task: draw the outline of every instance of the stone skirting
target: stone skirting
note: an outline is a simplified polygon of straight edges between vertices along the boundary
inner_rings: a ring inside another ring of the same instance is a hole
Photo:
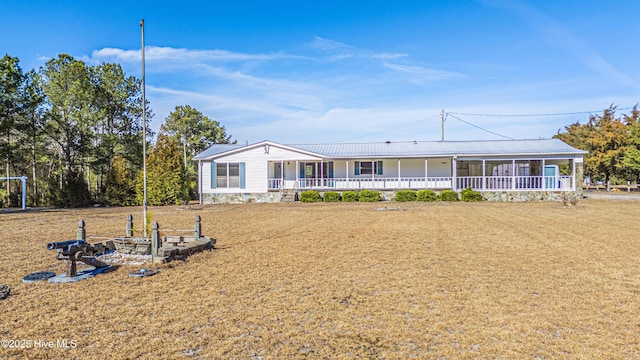
[[[232,204],[255,203],[274,203],[281,202],[282,198],[282,194],[279,192],[269,192],[267,193],[245,193],[223,194],[202,194],[202,200],[203,204]]]
[[[480,191],[486,201],[494,202],[514,202],[537,201],[562,201],[563,199],[582,198],[582,188],[578,187],[575,191]],[[267,193],[250,193],[228,194],[203,194],[203,204],[232,204],[255,203],[275,203],[288,201],[292,201],[293,193],[269,192]],[[383,190],[379,191],[382,201],[395,201],[395,191]],[[321,197],[325,191],[319,191]]]
[[[564,199],[573,199],[581,197],[578,192],[568,191],[504,191],[500,192],[481,192],[486,201],[495,202],[515,202],[538,201],[561,201]]]

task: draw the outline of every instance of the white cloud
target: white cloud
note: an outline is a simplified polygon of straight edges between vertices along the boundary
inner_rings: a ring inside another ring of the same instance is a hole
[[[339,42],[334,40],[324,38],[317,36],[315,36],[314,40],[307,44],[309,48],[322,50],[327,51],[325,50],[344,49],[351,49],[352,47],[344,43]]]
[[[296,56],[286,55],[281,53],[263,54],[251,54],[227,51],[225,50],[196,50],[181,48],[147,46],[145,49],[145,61],[180,61],[184,62],[191,61],[239,62],[252,61],[268,61],[286,58],[296,58]],[[141,61],[141,54],[140,50],[126,50],[114,48],[104,48],[102,49],[93,51],[91,57],[97,59],[103,59],[116,60],[126,62],[137,62]]]
[[[379,52],[358,48],[341,42],[316,36],[312,42],[308,43],[306,47],[328,53],[332,54],[327,57],[330,61],[338,61],[350,58],[373,59],[386,60],[402,58],[408,56],[408,54],[401,53]]]
[[[540,112],[541,99],[550,97],[549,89],[564,96],[572,88],[547,82],[515,84],[479,84],[462,72],[415,65],[427,60],[399,53],[364,50],[333,40],[317,37],[294,55],[282,52],[252,54],[222,50],[197,50],[156,47],[147,48],[148,69],[155,75],[147,77],[148,98],[156,115],[151,126],[156,130],[176,105],[190,105],[223,124],[235,140],[252,142],[268,139],[285,143],[299,143],[348,141],[352,142],[418,140],[438,140],[440,136],[440,110],[443,106],[448,111],[498,113]],[[515,138],[544,136],[549,137],[567,123],[563,120],[515,123],[512,118],[462,118],[491,131]],[[137,71],[140,60],[140,51],[106,48],[92,52],[93,61],[117,61]],[[475,139],[495,139],[495,136],[452,119],[446,123],[446,138],[450,140]],[[568,105],[560,95],[554,105],[566,112]],[[532,93],[539,94],[534,98],[526,98]],[[433,82],[439,85],[434,91]]]
[[[404,73],[411,75],[411,80],[420,82],[425,80],[430,81],[446,80],[448,79],[460,77],[462,76],[462,74],[455,72],[433,69],[417,66],[396,64],[388,62],[384,62],[384,66],[391,69]]]

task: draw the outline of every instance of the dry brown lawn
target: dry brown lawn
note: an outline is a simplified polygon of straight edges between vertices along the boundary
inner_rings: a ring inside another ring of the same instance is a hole
[[[129,278],[128,273],[141,267],[121,266],[111,272],[73,284],[21,283],[22,276],[37,271],[64,271],[63,262],[55,260],[55,252],[45,250],[45,243],[75,238],[78,219],[86,220],[88,235],[123,236],[126,214],[133,213],[136,226],[142,222],[139,208],[64,210],[0,214],[0,283],[11,286],[11,296],[0,302],[0,339],[33,341],[29,349],[0,349],[0,358],[88,358],[92,359],[209,358],[417,358],[640,359],[640,237],[638,233],[640,201],[585,200],[568,209],[557,203],[491,203],[263,204],[207,206],[197,211],[179,211],[175,206],[150,209],[163,229],[192,229],[196,213],[203,217],[203,233],[218,239],[216,250],[195,255],[186,261],[162,265],[160,274],[146,278]],[[54,348],[34,348],[34,340],[54,342]],[[58,340],[75,341],[75,348],[55,348]],[[406,211],[374,211],[380,207],[401,205]]]

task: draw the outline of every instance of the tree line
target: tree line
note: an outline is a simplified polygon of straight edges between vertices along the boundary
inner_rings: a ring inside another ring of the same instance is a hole
[[[0,177],[28,176],[27,206],[49,206],[76,207],[97,204],[122,206],[142,204],[143,129],[142,121],[142,84],[140,79],[126,75],[119,64],[105,63],[92,67],[67,54],[60,54],[36,70],[22,71],[18,58],[6,55],[0,61],[0,157],[5,166]],[[155,143],[149,142],[147,158],[148,204],[153,205],[181,203],[197,197],[196,185],[197,170],[190,158],[214,144],[232,142],[224,126],[188,105],[179,105],[164,119]],[[629,114],[616,115],[616,107],[612,105],[600,115],[590,115],[587,122],[567,125],[554,136],[574,147],[588,151],[584,163],[585,176],[606,182],[620,183],[640,180],[640,112],[635,106]],[[19,206],[21,193],[19,182],[5,181],[0,191],[0,206]],[[148,123],[153,116],[148,100],[145,105]],[[147,125],[147,140],[155,136]]]
[[[565,126],[564,131],[559,131],[554,137],[558,138],[570,145],[588,152],[584,160],[584,172],[593,182],[597,181],[610,182],[614,184],[624,184],[628,181],[637,183],[640,178],[640,112],[636,105],[628,114],[616,115],[616,106],[611,105],[608,109],[604,110],[602,114],[590,115],[588,121],[583,124],[578,122]]]
[[[134,205],[142,202],[142,171],[143,163],[142,84],[140,79],[126,75],[119,64],[105,63],[92,67],[66,53],[48,61],[37,70],[23,71],[18,58],[6,55],[0,61],[0,157],[5,166],[0,177],[28,176],[27,206],[46,206],[79,207],[93,204],[114,205]],[[185,202],[196,196],[196,169],[190,158],[215,143],[228,143],[232,140],[223,126],[188,105],[179,105],[163,122],[154,145],[148,140],[147,172],[148,184],[148,204],[155,205]],[[20,202],[20,182],[5,181],[0,191],[0,206],[17,206]],[[148,126],[153,114],[147,100],[144,108],[147,114],[147,140],[155,136]]]

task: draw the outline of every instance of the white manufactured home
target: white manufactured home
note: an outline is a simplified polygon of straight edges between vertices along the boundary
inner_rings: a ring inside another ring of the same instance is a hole
[[[315,144],[284,145],[270,141],[244,145],[230,144],[215,144],[193,158],[198,164],[198,185],[201,203],[277,202],[296,199],[300,192],[311,189],[321,192],[368,189],[379,190],[385,199],[393,199],[396,190],[406,189],[461,190],[469,188],[482,192],[487,199],[505,201],[556,199],[567,194],[582,194],[583,157],[587,152],[572,147],[557,139],[533,140],[400,142]]]

